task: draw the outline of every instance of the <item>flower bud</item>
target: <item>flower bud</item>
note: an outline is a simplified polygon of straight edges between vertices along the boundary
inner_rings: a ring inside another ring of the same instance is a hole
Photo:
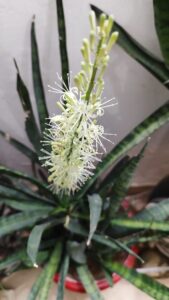
[[[83,42],[83,47],[84,51],[83,49],[84,55],[84,57],[87,62],[90,62],[90,48],[88,39],[84,39]]]
[[[92,9],[89,15],[89,19],[91,28],[95,33],[96,31],[96,16],[94,11]]]
[[[118,32],[113,32],[111,35],[107,45],[107,52],[109,52],[114,44],[115,44],[118,38],[119,34]]]
[[[106,15],[102,13],[100,16],[99,24],[100,28],[101,32],[102,31],[105,19],[106,19]]]

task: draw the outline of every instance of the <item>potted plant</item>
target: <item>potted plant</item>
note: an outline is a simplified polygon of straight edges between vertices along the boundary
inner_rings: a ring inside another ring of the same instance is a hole
[[[147,146],[149,136],[156,130],[169,121],[169,106],[168,102],[147,118],[130,133],[109,153],[102,157],[99,153],[105,151],[104,140],[108,138],[109,133],[105,133],[102,125],[98,124],[99,117],[106,113],[106,108],[117,104],[110,100],[102,101],[102,93],[104,86],[104,72],[107,66],[111,48],[118,38],[118,32],[113,30],[113,18],[102,13],[97,24],[94,11],[90,12],[90,24],[91,28],[89,39],[84,39],[81,50],[83,58],[82,69],[74,78],[75,86],[71,85],[66,74],[68,73],[68,61],[66,47],[66,37],[62,1],[57,1],[58,22],[62,67],[62,81],[49,89],[60,94],[58,104],[61,110],[60,114],[49,118],[41,78],[34,20],[31,29],[32,63],[34,88],[38,111],[41,131],[39,131],[34,115],[28,91],[22,79],[16,61],[17,77],[17,88],[23,108],[26,114],[25,127],[29,139],[34,147],[34,151],[1,132],[16,148],[30,158],[35,175],[31,176],[24,173],[1,166],[0,172],[2,176],[0,188],[1,202],[4,206],[10,208],[9,215],[0,217],[0,237],[17,232],[21,241],[19,249],[0,262],[0,271],[12,267],[14,271],[21,267],[43,266],[43,270],[31,289],[28,300],[38,299],[46,300],[53,280],[58,281],[57,294],[57,299],[63,299],[65,281],[69,289],[73,281],[70,276],[82,283],[75,283],[76,288],[83,291],[81,284],[91,299],[103,299],[100,289],[112,285],[112,273],[117,281],[117,274],[125,278],[137,287],[156,299],[161,300],[167,300],[169,296],[169,289],[133,269],[130,269],[133,258],[142,261],[136,246],[138,243],[159,238],[169,232],[169,223],[165,221],[169,215],[169,200],[165,199],[156,205],[145,209],[135,215],[129,214],[124,207],[123,202],[128,190],[132,176],[142,157]],[[132,157],[124,156],[126,152],[144,140],[145,142],[138,154]],[[41,161],[48,170],[48,177],[41,167]],[[123,263],[127,257],[127,266]],[[47,127],[46,117],[49,121]],[[108,175],[102,176],[109,171]]]

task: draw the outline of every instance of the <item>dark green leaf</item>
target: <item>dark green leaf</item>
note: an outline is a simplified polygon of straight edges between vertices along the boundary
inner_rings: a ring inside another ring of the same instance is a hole
[[[10,203],[9,201],[14,201],[22,204],[23,202],[23,208],[24,210],[24,206],[31,210],[37,207],[40,209],[40,207],[45,208],[49,208],[49,204],[51,207],[56,203],[54,201],[48,198],[46,198],[42,196],[32,192],[31,190],[23,189],[16,188],[16,186],[11,186],[1,185],[0,183],[0,203],[5,202],[7,203],[6,198],[9,199],[9,200],[7,205],[15,205],[15,203]],[[31,202],[33,206],[33,208],[31,209],[31,207]]]
[[[87,266],[88,265],[82,265],[77,267],[77,272],[80,279],[86,291],[89,295],[92,300],[104,300],[104,299],[101,294],[98,287],[97,286],[95,280],[92,275]]]
[[[3,258],[3,261],[0,261],[0,271],[3,270],[8,269],[6,270],[14,269],[15,265],[23,264],[26,266],[32,267],[32,264],[29,258],[28,257],[25,249],[21,249],[23,250],[17,250],[17,252],[8,256],[5,258]],[[46,260],[49,254],[48,251],[40,251],[38,254],[37,260],[37,264],[41,264],[44,260]]]
[[[53,208],[52,206],[49,206],[43,203],[44,202],[38,203],[37,201],[37,203],[33,200],[28,201],[24,201],[9,199],[5,199],[1,200],[0,198],[0,203],[2,203],[6,205],[19,211],[35,211],[40,210],[46,212],[51,212]]]
[[[110,286],[111,287],[113,287],[113,282],[112,273],[108,271],[102,266],[102,269],[104,273],[106,279]]]
[[[65,89],[65,86],[66,84],[67,89],[69,86],[68,78],[67,76],[69,73],[69,64],[67,51],[66,34],[66,30],[64,14],[63,4],[62,0],[56,0],[57,12],[58,30],[59,38],[60,52],[61,62],[62,74],[62,78],[65,84],[63,84],[63,89]]]
[[[41,131],[44,132],[46,126],[45,124],[48,117],[48,112],[46,104],[45,95],[43,85],[40,68],[40,63],[39,58],[38,47],[36,37],[35,28],[35,24],[34,19],[33,19],[31,27],[31,43],[32,65],[33,83],[35,96],[39,118],[40,123]]]
[[[46,300],[48,299],[48,295],[52,282],[53,277],[58,268],[59,265],[61,260],[62,250],[62,243],[60,242],[58,242],[56,246],[51,255],[51,257],[45,269],[46,269],[45,274],[45,280],[43,280],[43,284],[42,288],[40,292],[40,300]]]
[[[121,159],[112,169],[104,179],[99,185],[97,191],[103,196],[107,195],[107,191],[114,185],[114,182],[116,178],[124,167],[128,161],[130,157],[127,155]]]
[[[86,257],[85,253],[86,243],[84,242],[80,243],[75,241],[68,241],[67,244],[67,250],[71,259],[72,259],[76,262],[80,264],[82,264],[86,263]]]
[[[104,158],[103,158],[102,162],[100,162],[96,168],[94,176],[89,179],[83,187],[77,194],[76,198],[77,202],[87,191],[91,186],[97,179],[100,176],[117,160],[129,150],[133,147],[138,144],[146,138],[147,138],[154,132],[159,128],[169,121],[169,102],[167,102],[167,103],[157,110],[147,118],[140,124],[130,133]]]
[[[52,193],[51,192],[47,186],[47,185],[43,183],[35,178],[30,176],[25,173],[20,172],[12,169],[7,168],[3,166],[0,166],[0,174],[5,174],[15,178],[23,179],[28,181],[34,184],[39,187],[39,188],[44,190],[48,192],[48,193]]]
[[[154,10],[155,24],[157,33],[159,40],[162,53],[167,67],[169,67],[169,1],[167,0],[154,0],[153,2],[154,6]]]
[[[43,286],[46,276],[46,269],[43,269],[42,271],[36,280],[32,287],[30,292],[28,296],[28,300],[36,300],[40,290]]]
[[[63,300],[64,298],[64,285],[66,277],[68,272],[69,266],[69,257],[67,254],[64,259],[61,267],[60,276],[57,289],[57,298],[55,299],[59,300]]]
[[[114,182],[113,189],[112,193],[110,197],[110,206],[108,212],[108,220],[111,220],[112,218],[116,213],[119,210],[121,203],[126,195],[129,187],[130,187],[131,180],[136,169],[140,161],[143,156],[144,151],[147,144],[147,142],[144,147],[141,150],[138,155],[130,159],[123,168],[120,173],[116,178]]]
[[[89,207],[90,211],[90,229],[88,238],[87,245],[89,245],[93,236],[94,232],[95,232],[101,215],[102,207],[102,201],[101,197],[97,194],[92,194],[94,195],[88,196]]]
[[[53,220],[43,224],[37,225],[33,228],[29,236],[27,246],[27,253],[33,264],[36,264],[36,260],[40,244],[43,232],[49,228],[50,228],[56,225],[61,224],[64,222],[64,219],[62,218],[63,219]]]
[[[20,75],[18,66],[17,65],[15,60],[15,64],[17,72],[17,89],[21,102],[23,109],[25,113],[25,126],[28,137],[30,141],[38,153],[40,152],[41,145],[40,144],[41,137],[40,136],[39,130],[37,126],[31,103],[31,102],[27,88],[24,83]]]
[[[47,216],[48,214],[48,212],[39,210],[38,211],[31,212],[33,211],[28,212],[24,212],[15,214],[7,217],[5,216],[0,218],[0,237],[5,236],[3,235],[9,234],[17,230],[18,230],[29,227],[36,223],[39,220]]]
[[[117,41],[117,42],[121,48],[122,47],[125,51],[128,54],[145,68],[153,75],[164,85],[168,88],[169,88],[169,83],[166,83],[169,77],[169,71],[166,67],[164,63],[156,57],[140,44],[124,29],[116,22],[114,22],[113,31],[118,31],[119,33],[119,37]],[[91,5],[92,9],[95,11],[97,18],[99,17],[102,12],[102,11],[93,5]],[[161,0],[159,0],[160,3]]]
[[[0,130],[0,135],[8,142],[12,145],[23,154],[28,157],[31,161],[39,164],[39,160],[36,152],[35,152],[29,148],[25,145],[13,138],[7,133],[4,132]]]
[[[110,261],[104,262],[104,265],[109,272],[115,272],[143,291],[149,295],[150,296],[157,300],[168,300],[169,298],[169,289],[166,287],[162,285],[146,275],[137,273],[134,269],[129,269],[122,265],[111,260]]]

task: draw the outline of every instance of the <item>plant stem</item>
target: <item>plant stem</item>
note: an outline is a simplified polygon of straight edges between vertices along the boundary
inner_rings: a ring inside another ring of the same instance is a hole
[[[89,102],[90,96],[91,93],[95,83],[95,79],[98,67],[97,69],[97,63],[98,57],[102,43],[103,39],[99,39],[101,40],[99,41],[96,53],[96,56],[93,67],[91,79],[87,90],[85,99],[88,103]]]

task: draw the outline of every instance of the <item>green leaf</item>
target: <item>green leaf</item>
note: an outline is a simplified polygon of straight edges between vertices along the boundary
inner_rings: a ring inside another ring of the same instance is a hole
[[[5,166],[0,166],[0,174],[5,174],[12,177],[26,180],[39,187],[39,188],[44,190],[48,192],[48,193],[52,193],[49,189],[46,184],[44,184],[40,181],[35,178],[30,176],[25,173],[20,172],[15,170],[4,167]]]
[[[90,211],[90,229],[88,238],[87,243],[88,247],[89,246],[94,233],[95,232],[101,215],[102,207],[102,201],[101,197],[97,194],[92,194],[94,195],[88,196],[89,207]]]
[[[36,280],[32,287],[30,292],[28,296],[28,300],[36,300],[40,290],[43,286],[46,276],[46,269],[43,269],[42,271]]]
[[[67,76],[69,73],[69,64],[67,51],[66,34],[66,29],[65,22],[63,5],[63,1],[61,0],[56,0],[57,12],[58,31],[59,37],[60,54],[61,60],[62,76],[63,82],[66,84],[62,84],[64,90],[66,85],[67,89],[69,86],[68,78]]]
[[[137,273],[134,269],[129,269],[122,265],[111,260],[104,262],[104,264],[105,268],[110,272],[115,272],[143,291],[153,298],[153,299],[160,300],[168,300],[169,298],[169,289],[163,285],[157,282],[151,278],[143,274],[141,274]]]
[[[68,241],[67,244],[67,251],[69,254],[70,258],[76,262],[77,263],[82,264],[86,263],[86,257],[85,252],[86,244],[85,242],[81,242],[80,244],[80,242],[72,241]]]
[[[110,206],[108,210],[108,219],[107,221],[111,220],[114,215],[116,214],[120,207],[121,203],[126,195],[132,179],[134,173],[140,161],[143,156],[147,143],[146,143],[137,156],[135,156],[129,160],[123,168],[120,173],[117,177],[114,182],[113,189],[112,193],[110,197]]]
[[[12,202],[14,201],[24,205],[23,208],[24,210],[24,206],[31,210],[37,208],[40,209],[41,206],[42,208],[42,209],[46,207],[48,209],[50,204],[51,208],[55,205],[55,202],[52,200],[48,198],[46,198],[42,196],[32,192],[31,190],[20,189],[13,185],[14,186],[8,186],[0,184],[0,203],[5,202],[8,204],[6,205],[15,205],[15,203],[10,203],[10,201]],[[7,203],[6,198],[9,199],[8,203]],[[31,203],[33,206],[33,208],[31,209]]]
[[[169,232],[169,221],[163,222],[153,221],[146,221],[130,219],[114,219],[111,221],[111,225],[113,226],[115,225],[117,226],[130,228],[135,229],[143,229],[154,230],[158,231]]]
[[[153,1],[154,7],[154,9],[155,25],[158,37],[160,44],[161,49],[165,62],[166,66],[169,67],[169,2],[164,0],[155,0]]]
[[[22,106],[26,116],[25,117],[25,126],[27,135],[30,141],[38,153],[40,153],[41,146],[40,143],[41,138],[39,130],[37,125],[36,122],[32,107],[30,98],[29,93],[20,75],[19,70],[19,69],[15,60],[14,61],[17,72],[17,89],[21,102]]]
[[[98,287],[97,286],[95,280],[93,276],[89,270],[87,266],[88,265],[81,265],[76,268],[78,275],[86,291],[89,295],[92,300],[104,300],[104,299],[101,294]]]
[[[36,37],[35,29],[35,25],[34,18],[31,25],[31,49],[32,67],[33,83],[35,96],[39,118],[41,130],[43,133],[46,127],[46,119],[49,117],[47,108],[46,103],[45,95],[43,85],[40,68],[40,63],[39,58],[38,47]]]
[[[138,144],[146,138],[147,138],[154,132],[162,126],[169,121],[169,102],[168,102],[160,108],[158,109],[141,123],[130,133],[104,158],[103,159],[97,166],[94,174],[86,183],[81,190],[77,193],[76,197],[76,201],[78,202],[80,198],[84,196],[84,195],[92,185],[97,179],[100,176],[110,167],[112,166],[112,164],[133,147]]]
[[[107,195],[107,190],[109,190],[114,184],[114,182],[121,172],[121,171],[124,167],[128,161],[130,157],[127,155],[121,159],[112,169],[108,174],[102,181],[99,185],[97,191],[98,192],[103,196]]]
[[[10,270],[10,269],[14,270],[15,265],[23,264],[27,266],[32,267],[32,264],[29,258],[28,257],[25,249],[20,249],[22,250],[17,250],[17,252],[8,256],[5,258],[3,258],[3,261],[0,261],[0,271],[5,269]],[[40,264],[45,260],[46,260],[49,254],[48,251],[41,251],[38,253],[37,262],[39,264]]]
[[[147,224],[152,224],[152,222],[162,221],[166,220],[169,216],[169,199],[165,199],[157,204],[153,203],[142,211],[133,216],[131,220],[136,221],[145,221],[149,223]],[[117,229],[113,224],[111,235],[114,236],[124,236],[136,231],[140,229],[141,228],[138,228],[133,225],[133,227],[130,225],[126,227],[119,227],[119,224]],[[111,223],[112,224],[113,220]],[[129,229],[130,227],[130,231]]]
[[[13,138],[7,133],[6,133],[1,130],[0,131],[0,135],[8,142],[12,145],[23,154],[29,158],[32,162],[40,164],[38,163],[40,163],[36,152],[35,152],[31,149],[22,143]]]
[[[37,225],[33,228],[29,236],[27,244],[27,253],[33,264],[33,265],[36,264],[36,260],[40,244],[43,232],[48,229],[56,225],[62,224],[64,222],[64,218],[56,220],[52,220],[48,222],[43,224]]]
[[[68,272],[69,266],[69,257],[70,256],[66,255],[63,261],[60,272],[60,276],[57,289],[57,298],[55,299],[59,300],[63,300],[64,298],[64,283]]]
[[[164,199],[166,200],[163,200],[158,203],[150,203],[149,207],[146,208],[134,216],[133,219],[140,220],[152,221],[153,220],[158,221],[162,221],[168,218],[169,216],[169,199]]]
[[[0,203],[2,203],[6,205],[19,211],[35,211],[40,210],[48,213],[52,211],[53,207],[45,204],[43,202],[41,203],[37,203],[33,200],[29,201],[21,201],[20,203],[20,200],[6,199],[1,200],[0,198]]]
[[[61,260],[62,250],[62,243],[60,242],[58,242],[53,252],[49,261],[49,262],[46,267],[46,270],[45,275],[46,273],[45,279],[43,282],[43,286],[40,292],[40,300],[46,300],[48,299],[48,295],[52,282],[53,277],[58,268],[59,265]]]
[[[161,82],[165,87],[169,88],[169,83],[166,83],[169,77],[169,71],[166,67],[164,63],[156,57],[140,44],[122,27],[116,22],[114,22],[113,31],[118,31],[119,33],[119,37],[117,41],[117,42],[121,48],[122,47],[125,52],[138,62],[145,68]],[[93,5],[91,5],[91,7],[95,12],[98,19],[99,17],[102,12],[102,11]]]
[[[33,211],[28,212],[24,212],[15,214],[7,217],[5,216],[0,218],[0,237],[5,236],[3,235],[9,234],[15,231],[20,230],[24,228],[30,227],[34,224],[39,220],[47,216],[48,214],[48,212],[39,210],[37,211],[31,212]]]
[[[104,273],[106,279],[110,286],[111,287],[113,287],[113,282],[112,273],[108,271],[102,266],[102,269]]]

